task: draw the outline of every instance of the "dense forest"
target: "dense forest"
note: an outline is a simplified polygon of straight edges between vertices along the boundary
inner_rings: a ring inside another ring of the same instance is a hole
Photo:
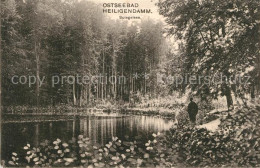
[[[25,1],[15,0],[2,1],[3,5],[2,9],[2,30],[3,62],[2,70],[3,72],[3,99],[4,105],[55,105],[62,104],[85,105],[93,103],[95,101],[102,101],[107,99],[129,101],[130,97],[137,93],[143,95],[148,94],[155,94],[156,90],[156,72],[158,71],[161,58],[165,55],[169,48],[163,35],[164,34],[162,22],[155,23],[151,20],[147,19],[138,24],[134,22],[130,24],[125,21],[112,20],[101,13],[102,10],[97,4],[86,1],[73,1],[49,0],[45,1],[37,0],[27,0]],[[37,81],[28,86],[29,76],[35,76]],[[81,83],[84,76],[95,80]],[[80,80],[73,83],[73,77]],[[45,82],[41,83],[42,77],[45,77]],[[56,81],[63,78],[62,82]]]
[[[233,97],[242,99],[244,106],[248,99],[253,99],[259,94],[260,88],[260,53],[259,49],[260,33],[260,19],[260,2],[257,0],[222,0],[218,1],[210,0],[190,0],[186,1],[180,0],[173,1],[165,0],[160,0],[158,4],[161,15],[165,17],[168,24],[168,33],[175,36],[182,41],[183,45],[182,52],[183,69],[181,73],[198,76],[197,81],[200,76],[204,76],[201,82],[184,86],[184,88],[190,87],[194,94],[200,96],[202,100],[208,101],[208,98],[217,98],[221,96],[225,96],[227,101],[228,108],[232,110],[234,101]],[[245,95],[250,95],[250,97]]]
[[[178,91],[181,95],[186,92],[196,95],[206,101],[222,96],[226,96],[228,108],[232,108],[233,102],[232,95],[245,101],[245,95],[249,95],[253,98],[260,92],[259,63],[259,2],[255,0],[250,1],[240,0],[229,0],[221,3],[214,1],[184,1],[180,0],[174,1],[161,0],[158,4],[160,14],[166,18],[167,27],[163,22],[156,22],[151,19],[144,19],[140,22],[132,22],[113,20],[103,14],[99,5],[88,1],[66,0],[2,0],[1,20],[2,72],[2,101],[4,105],[54,105],[65,104],[81,106],[93,104],[110,100],[128,102],[137,95],[152,98],[170,94],[174,91]],[[176,75],[184,78],[194,76],[196,83],[184,82],[178,83],[178,78],[173,82],[169,82],[167,77]],[[224,75],[225,79],[223,83],[211,82],[212,78],[224,78],[218,74]],[[83,76],[96,80],[89,82],[82,83]],[[28,86],[30,75],[34,83]],[[204,76],[203,80],[198,82],[199,76]],[[237,75],[242,81],[236,83]],[[79,77],[81,82],[72,82]],[[178,44],[177,51],[175,45]],[[44,82],[40,82],[44,78]]]

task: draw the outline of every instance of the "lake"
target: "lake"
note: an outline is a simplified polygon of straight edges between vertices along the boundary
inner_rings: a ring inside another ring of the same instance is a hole
[[[1,136],[2,144],[2,159],[4,160],[9,159],[12,152],[17,152],[21,151],[24,146],[28,143],[34,146],[36,146],[46,139],[53,141],[58,138],[62,140],[67,141],[72,139],[72,137],[76,137],[79,135],[83,135],[90,138],[93,143],[97,143],[103,145],[112,139],[113,136],[117,137],[120,139],[124,140],[125,135],[130,137],[141,136],[143,141],[145,141],[151,138],[151,134],[164,131],[170,129],[173,124],[174,124],[173,120],[165,119],[157,117],[147,116],[140,116],[136,115],[134,116],[72,116],[66,119],[58,120],[58,118],[55,122],[52,118],[51,120],[47,117],[41,119],[43,120],[38,120],[32,117],[24,117],[28,119],[24,122],[8,122],[2,124],[2,138]],[[23,116],[19,116],[22,118]]]

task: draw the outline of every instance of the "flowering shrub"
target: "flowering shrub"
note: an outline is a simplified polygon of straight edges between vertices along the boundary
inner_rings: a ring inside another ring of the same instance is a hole
[[[24,148],[24,153],[20,154],[13,152],[12,155],[12,160],[8,161],[7,166],[40,166],[45,167],[52,166],[56,166],[60,167],[65,166],[89,166],[102,167],[106,166],[113,167],[119,166],[123,167],[128,166],[134,167],[141,166],[151,167],[150,166],[165,164],[164,155],[164,148],[159,147],[163,145],[155,138],[161,134],[153,134],[155,139],[153,141],[149,141],[144,145],[139,142],[135,141],[122,141],[115,137],[109,143],[102,147],[96,146],[91,145],[89,138],[86,138],[81,135],[79,135],[77,139],[74,138],[67,143],[62,141],[58,139],[51,143],[47,140],[41,143],[39,147],[33,147],[28,143]],[[169,167],[172,164],[168,163]]]
[[[126,137],[126,141],[120,141],[117,137],[113,137],[111,141],[104,146],[94,146],[90,143],[90,139],[81,135],[73,139],[66,143],[58,139],[51,143],[47,140],[41,143],[39,147],[33,147],[28,144],[24,147],[24,153],[12,153],[11,160],[7,162],[7,166],[41,166],[45,167],[54,166],[62,167],[66,166],[103,167],[189,167],[197,166],[202,167],[218,167],[222,166],[229,167],[239,167],[243,166],[250,167],[254,166],[259,168],[260,164],[260,143],[259,124],[260,126],[259,115],[260,107],[256,107],[249,109],[241,109],[236,111],[231,115],[222,118],[222,122],[219,129],[215,132],[211,132],[203,128],[193,128],[186,126],[180,127],[176,125],[164,134],[160,133],[154,134],[152,139],[145,143],[141,143],[138,139],[131,141]]]

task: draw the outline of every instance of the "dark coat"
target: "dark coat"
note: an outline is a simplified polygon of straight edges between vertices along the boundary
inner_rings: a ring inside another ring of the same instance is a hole
[[[198,106],[195,102],[191,101],[188,106],[188,111],[190,120],[193,122],[197,121],[196,120],[196,116],[198,112]]]

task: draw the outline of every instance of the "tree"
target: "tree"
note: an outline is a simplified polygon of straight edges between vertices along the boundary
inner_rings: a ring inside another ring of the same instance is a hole
[[[20,1],[12,0],[8,1],[2,0],[3,3],[1,33],[2,38],[3,64],[3,97],[6,105],[25,105],[38,106],[67,104],[77,106],[87,105],[90,106],[98,100],[103,102],[107,99],[128,101],[131,96],[138,95],[155,95],[156,91],[156,74],[159,70],[159,66],[161,57],[166,54],[162,23],[155,23],[151,20],[144,20],[140,23],[133,23],[129,26],[127,21],[114,21],[102,14],[100,7],[95,2],[72,0],[28,0]],[[11,80],[14,75],[21,76],[36,76],[36,83],[28,87],[28,80],[26,84],[14,84]],[[70,79],[84,76],[93,77],[101,74],[106,81],[88,81],[86,84],[81,81],[71,83]],[[44,83],[40,87],[39,78],[45,77]],[[149,80],[144,76],[149,74]],[[136,73],[139,77],[134,77]]]
[[[238,74],[242,77],[244,77],[255,70],[254,65],[259,55],[259,45],[257,45],[259,40],[259,1],[254,0],[250,1],[239,0],[235,1],[230,0],[226,1],[219,1],[205,0],[199,1],[195,0],[181,1],[172,1],[160,0],[158,4],[161,14],[166,17],[167,23],[171,26],[169,29],[169,33],[175,35],[185,43],[185,68],[190,75],[209,76],[214,79],[216,74],[222,74],[226,77],[221,79],[225,82],[220,83],[222,84],[211,83],[208,85],[203,84],[187,85],[197,92],[197,94],[201,94],[205,88],[209,91],[209,95],[216,98],[219,95],[225,95],[227,99],[227,104],[229,109],[233,107],[233,102],[230,90],[236,86],[243,90],[244,90],[249,86],[242,83],[235,83],[230,79]],[[251,82],[255,82],[257,77],[254,75]],[[234,92],[238,92],[237,88]]]
[[[25,59],[25,54],[26,50],[23,49],[23,44],[24,40],[19,30],[20,25],[21,17],[17,10],[17,4],[15,0],[8,1],[2,1],[1,4],[1,45],[2,65],[6,66],[1,66],[2,80],[1,84],[3,89],[2,92],[3,97],[5,98],[4,105],[7,105],[13,101],[18,104],[23,102],[23,100],[20,100],[20,94],[18,94],[20,87],[13,87],[11,80],[12,76],[17,75],[21,75],[22,71],[18,68]],[[24,88],[25,93],[29,89]],[[21,67],[24,68],[26,67]]]

